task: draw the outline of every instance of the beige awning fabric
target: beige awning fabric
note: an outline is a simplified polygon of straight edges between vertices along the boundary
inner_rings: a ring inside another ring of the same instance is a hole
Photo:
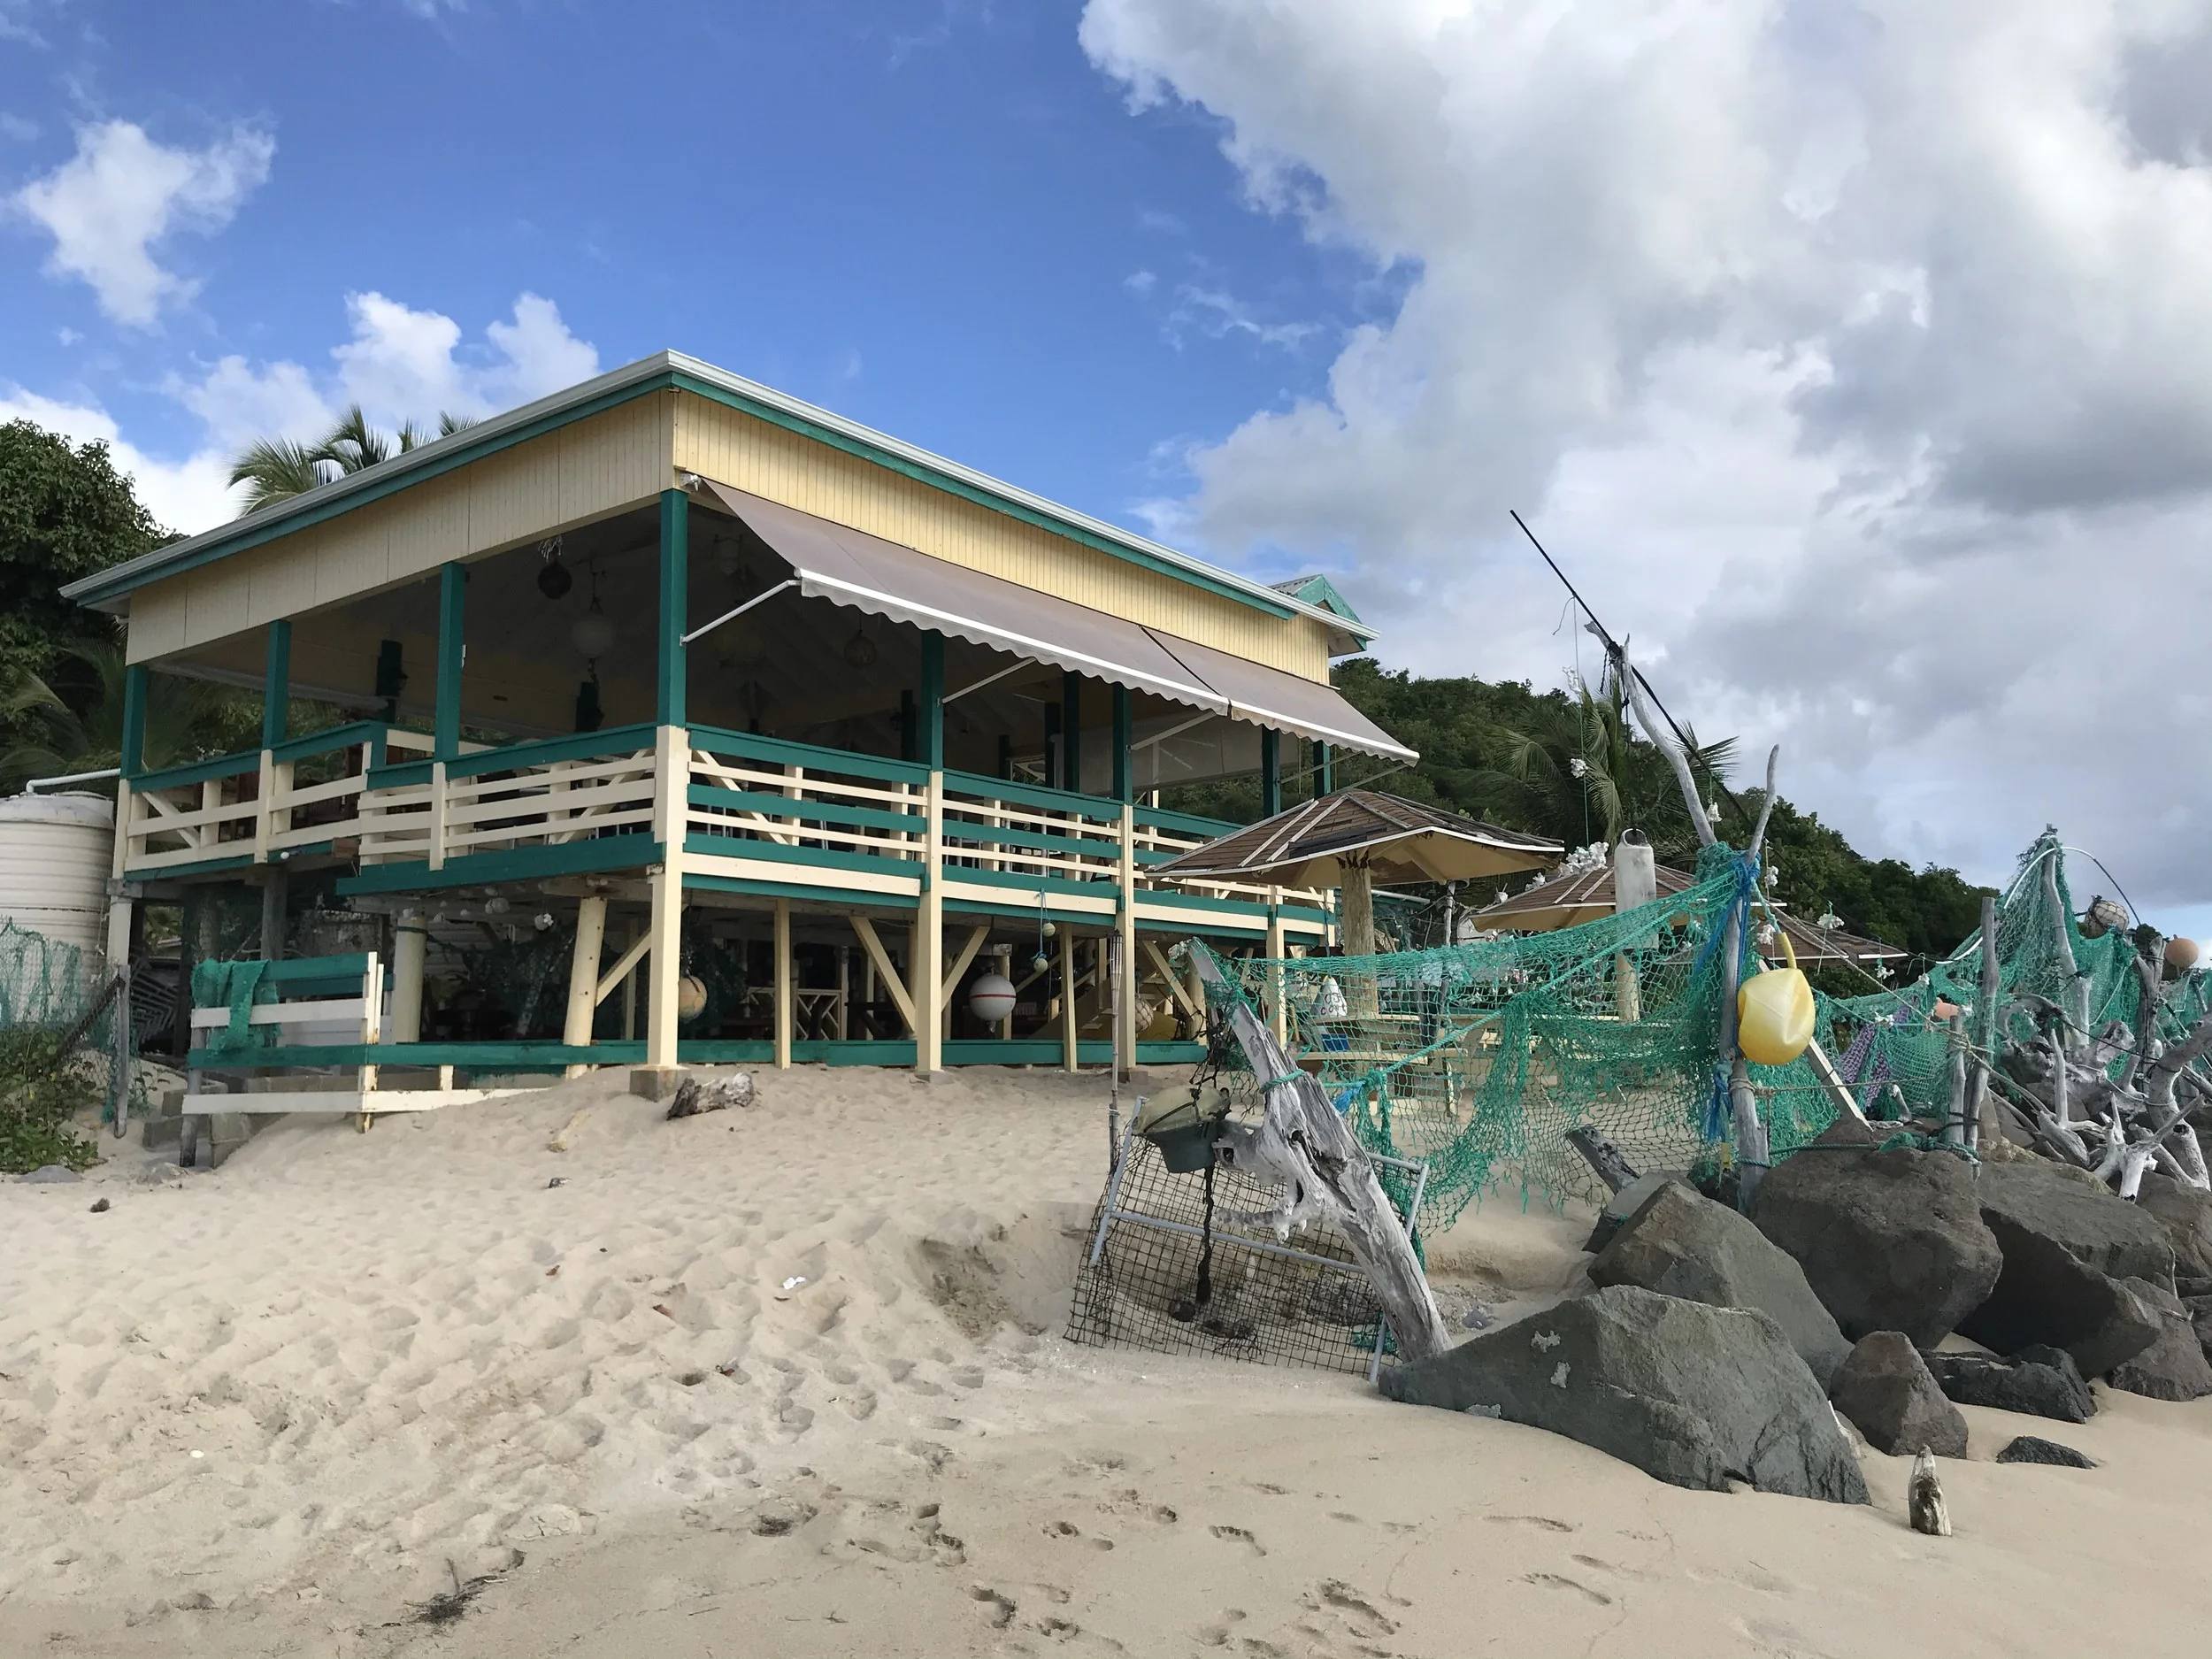
[[[803,594],[1155,695],[1193,707],[1371,754],[1410,761],[1418,757],[1368,720],[1332,687],[897,544],[713,480],[702,479],[703,488],[791,565]]]
[[[794,568],[803,594],[1163,696],[1217,713],[1228,712],[1228,701],[1187,670],[1140,625],[944,560],[707,480],[705,488]]]
[[[1333,687],[1156,630],[1146,630],[1187,670],[1228,700],[1232,717],[1331,744],[1411,763],[1419,756],[1376,726]]]
[[[1377,791],[1348,789],[1299,804],[1260,823],[1244,827],[1154,867],[1155,876],[1194,879],[1248,879],[1263,875],[1289,886],[1340,886],[1347,864],[1363,865],[1379,886],[1469,879],[1549,867],[1565,850],[1556,843]]]

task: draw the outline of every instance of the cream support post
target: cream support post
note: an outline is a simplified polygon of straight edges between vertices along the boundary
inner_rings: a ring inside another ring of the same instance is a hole
[[[681,963],[680,931],[683,905],[682,878],[682,842],[687,818],[689,747],[686,730],[664,726],[657,732],[655,827],[664,850],[663,863],[649,871],[650,902],[647,990],[645,1065],[649,1068],[674,1068],[678,1064],[679,1018],[678,987]]]
[[[580,900],[563,1037],[565,1046],[588,1047],[599,997],[600,966],[605,935],[607,901],[603,896],[591,895]],[[572,1078],[583,1075],[591,1068],[581,1063],[572,1063],[565,1068],[565,1075]]]
[[[1655,856],[1647,840],[1639,831],[1626,831],[1613,852],[1616,913],[1634,910],[1657,899]],[[1617,1016],[1623,1023],[1635,1023],[1640,1019],[1640,986],[1634,963],[1624,951],[1617,956],[1615,987]]]
[[[774,1010],[774,1064],[779,1070],[791,1067],[794,1018],[794,988],[790,902],[780,897],[773,902]]]
[[[393,980],[390,1041],[396,1043],[414,1043],[421,1041],[421,1019],[428,926],[422,910],[403,908],[396,919],[394,933]]]

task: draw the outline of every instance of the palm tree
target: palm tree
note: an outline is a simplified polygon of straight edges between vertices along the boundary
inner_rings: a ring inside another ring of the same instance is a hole
[[[411,420],[391,436],[373,429],[358,403],[350,405],[320,442],[311,444],[280,439],[260,439],[242,453],[231,470],[230,483],[249,486],[241,517],[304,493],[344,476],[367,469],[432,440]],[[475,418],[441,412],[437,436],[446,438],[475,424]]]
[[[119,764],[128,665],[120,641],[68,647],[62,656],[83,668],[89,685],[73,707],[41,676],[27,671],[0,692],[0,723],[16,733],[14,741],[0,755],[0,787],[18,790],[27,779],[103,770]],[[237,746],[231,740],[257,718],[256,701],[246,694],[206,681],[165,678],[160,696],[148,699],[142,760],[150,769],[178,764]]]

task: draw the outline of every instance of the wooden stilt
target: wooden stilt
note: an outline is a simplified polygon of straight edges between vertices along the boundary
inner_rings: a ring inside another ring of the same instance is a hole
[[[564,1044],[572,1047],[589,1046],[597,1002],[608,901],[603,896],[593,895],[580,900],[563,1037]],[[565,1074],[572,1079],[582,1075],[591,1068],[579,1062],[566,1066]]]
[[[1060,1017],[1064,1070],[1071,1073],[1079,1070],[1079,1059],[1076,1004],[1076,972],[1074,940],[1071,931],[1064,926],[1059,934],[1059,951],[1061,980]]]
[[[775,1064],[778,1069],[788,1069],[792,1063],[794,995],[790,901],[780,898],[774,901],[773,918],[774,971],[774,1027]]]

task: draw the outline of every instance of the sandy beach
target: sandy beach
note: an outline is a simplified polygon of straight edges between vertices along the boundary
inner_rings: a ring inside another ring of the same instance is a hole
[[[2198,1542],[2212,1480],[2212,1400],[2170,1406],[2099,1388],[2100,1415],[2079,1427],[1969,1408],[1971,1455],[1942,1470],[1957,1536],[1921,1538],[1903,1523],[1907,1460],[1865,1454],[1871,1507],[1676,1490],[1585,1447],[1517,1425],[1386,1403],[1356,1379],[1071,1347],[1060,1337],[1081,1235],[1106,1170],[1105,1081],[1047,1072],[969,1071],[925,1083],[902,1071],[764,1073],[761,1105],[671,1123],[611,1075],[354,1133],[349,1121],[288,1120],[211,1172],[181,1176],[127,1142],[81,1184],[0,1187],[0,1654],[382,1655],[996,1654],[1848,1655],[2202,1652],[2212,1605]],[[1574,1287],[1587,1215],[1527,1211],[1502,1194],[1433,1245],[1432,1266],[1512,1318]],[[2047,1433],[2101,1460],[2094,1471],[1991,1463],[2013,1434]]]

